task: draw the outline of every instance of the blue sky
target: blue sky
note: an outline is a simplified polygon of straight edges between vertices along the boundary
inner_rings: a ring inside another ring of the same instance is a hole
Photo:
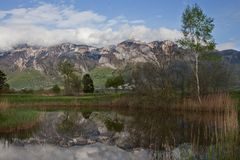
[[[198,3],[207,15],[215,18],[215,29],[213,34],[219,49],[227,49],[229,48],[240,49],[240,0],[200,0],[196,1],[192,0],[43,0],[39,1],[35,0],[0,0],[0,35],[3,35],[3,40],[0,40],[0,48],[8,48],[18,43],[39,43],[43,45],[50,45],[61,42],[84,43],[99,46],[118,42],[125,39],[130,38],[138,39],[143,41],[160,40],[169,39],[174,40],[180,37],[181,19],[181,15],[186,6],[190,4]],[[13,41],[7,34],[8,33],[17,38]]]

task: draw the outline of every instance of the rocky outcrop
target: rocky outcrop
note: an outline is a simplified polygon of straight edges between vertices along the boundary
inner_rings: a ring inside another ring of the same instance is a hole
[[[69,43],[64,43],[59,45],[48,47],[34,46],[30,46],[26,44],[17,46],[10,51],[0,52],[0,67],[7,72],[12,72],[21,71],[25,69],[34,69],[53,76],[57,74],[57,66],[59,62],[65,60],[69,61],[74,64],[76,69],[86,72],[98,66],[102,66],[114,68],[114,69],[125,65],[129,63],[145,62],[150,61],[156,58],[156,56],[163,55],[169,56],[175,54],[178,49],[177,45],[172,42],[168,41],[163,41],[161,42],[157,41],[149,43],[145,43],[131,40],[127,40],[114,46],[110,46],[102,48],[98,48],[90,46],[84,45],[77,45]]]

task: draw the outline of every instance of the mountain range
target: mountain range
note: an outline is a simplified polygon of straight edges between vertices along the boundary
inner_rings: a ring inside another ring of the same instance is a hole
[[[57,67],[59,62],[66,60],[74,64],[76,69],[85,72],[90,72],[97,68],[108,68],[112,70],[122,67],[130,63],[134,64],[140,62],[148,62],[153,60],[162,56],[170,56],[181,53],[182,49],[178,45],[171,41],[155,41],[148,43],[132,40],[127,40],[115,45],[99,48],[95,47],[86,45],[79,45],[68,43],[64,43],[48,47],[38,46],[32,46],[27,44],[23,44],[16,46],[12,49],[8,51],[4,51],[0,52],[0,68],[9,75],[9,82],[14,84],[14,78],[21,75],[20,73],[24,73],[28,72],[28,74],[34,75],[33,73],[28,71],[34,71],[35,74],[53,78],[59,75]],[[225,50],[223,51],[215,51],[214,53],[222,56],[226,60],[233,64],[240,64],[240,52],[235,50]],[[12,88],[20,88],[16,86]],[[23,85],[19,87],[25,87]]]

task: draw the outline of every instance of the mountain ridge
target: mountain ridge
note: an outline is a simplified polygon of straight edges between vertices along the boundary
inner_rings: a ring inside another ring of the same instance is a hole
[[[152,61],[166,57],[170,57],[184,52],[185,51],[172,41],[155,41],[147,43],[139,41],[131,40],[127,40],[118,44],[99,48],[97,47],[85,45],[81,45],[69,43],[63,43],[55,45],[49,47],[37,46],[32,46],[27,44],[23,44],[16,46],[12,50],[0,52],[0,67],[4,72],[12,74],[22,72],[25,70],[35,70],[44,75],[47,75],[51,77],[55,77],[59,76],[58,69],[58,63],[66,60],[74,64],[75,68],[79,71],[84,72],[89,72],[95,68],[107,67],[113,69],[115,69],[123,67],[130,63],[135,64],[139,62],[147,62]],[[233,64],[240,64],[240,52],[236,50],[225,50],[223,51],[214,51],[213,53],[220,55],[226,60]]]
[[[168,41],[156,41],[149,43],[140,42],[131,40],[127,40],[115,45],[99,48],[95,47],[86,45],[78,45],[70,43],[64,43],[48,47],[36,46],[32,46],[27,44],[23,44],[19,45],[8,51],[0,52],[0,68],[5,66],[5,70],[7,70],[7,66],[11,71],[18,70],[20,71],[27,68],[31,68],[48,73],[45,63],[49,63],[50,65],[50,61],[54,61],[55,68],[56,66],[56,61],[69,60],[76,64],[77,68],[77,63],[79,64],[78,68],[84,71],[87,71],[97,66],[101,66],[113,68],[116,68],[122,65],[125,61],[132,62],[146,62],[149,57],[154,57],[155,54],[172,54],[168,51],[175,52],[169,48],[175,47],[176,50],[175,43]],[[158,45],[155,44],[158,43]]]

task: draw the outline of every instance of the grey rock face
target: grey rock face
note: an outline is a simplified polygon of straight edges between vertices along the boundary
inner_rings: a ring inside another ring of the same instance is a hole
[[[171,55],[176,53],[178,49],[176,44],[172,43],[174,42],[167,41],[146,43],[128,40],[114,46],[110,46],[102,48],[98,48],[90,46],[84,45],[77,45],[68,43],[64,43],[59,45],[49,47],[31,46],[26,44],[17,46],[10,51],[0,52],[0,67],[9,72],[21,71],[25,69],[34,69],[42,72],[49,75],[57,75],[57,66],[60,61],[66,60],[74,64],[76,69],[86,72],[87,71],[98,66],[104,66],[108,67],[115,68],[123,66],[128,63],[146,62],[151,60],[155,58],[160,55]]]

